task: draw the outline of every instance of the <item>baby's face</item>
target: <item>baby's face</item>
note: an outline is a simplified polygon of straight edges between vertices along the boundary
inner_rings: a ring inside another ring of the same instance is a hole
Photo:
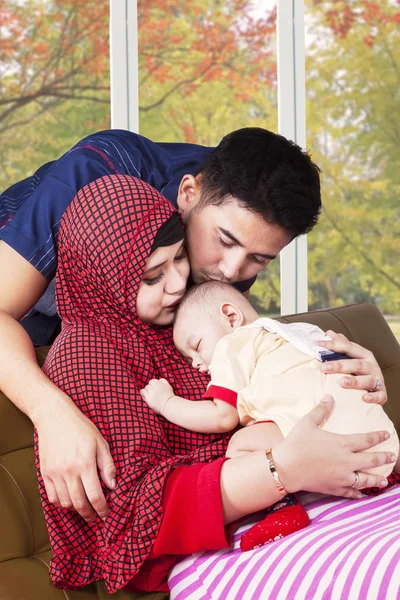
[[[212,316],[207,311],[199,309],[199,306],[189,306],[180,311],[174,327],[173,335],[175,345],[178,350],[193,366],[201,372],[208,372],[211,361],[217,342],[231,331],[229,326],[219,319],[218,315]]]

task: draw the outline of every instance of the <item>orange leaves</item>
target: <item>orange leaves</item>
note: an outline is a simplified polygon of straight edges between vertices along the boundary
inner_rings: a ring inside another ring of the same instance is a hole
[[[182,126],[184,137],[185,142],[190,143],[198,143],[198,140],[195,138],[197,137],[194,128],[186,124],[183,124]]]
[[[49,49],[49,45],[46,41],[41,41],[33,47],[33,54],[37,57],[42,57],[48,54]]]
[[[261,16],[254,8],[254,0],[155,0],[151,2],[138,0],[140,78],[144,83],[144,98],[161,97],[174,86],[188,95],[193,93],[201,86],[213,82],[225,82],[231,89],[231,93],[243,93],[245,97],[263,86],[276,84],[275,32],[276,8]],[[163,83],[162,92],[155,84]]]
[[[337,2],[322,3],[313,1],[320,6],[325,15],[326,22],[336,36],[342,39],[346,38],[350,31],[356,28],[364,33],[363,38],[364,42],[368,47],[372,47],[377,36],[380,35],[385,35],[385,27],[390,24],[400,24],[400,13],[395,11],[394,7],[387,3],[368,0],[348,0],[340,3],[340,8],[337,8]]]
[[[372,47],[374,43],[374,37],[372,35],[368,35],[363,38],[364,42],[368,47]]]
[[[356,14],[348,7],[346,7],[342,10],[336,9],[332,9],[327,11],[326,16],[328,23],[331,28],[336,35],[341,38],[345,38],[353,25],[356,19]]]
[[[169,66],[160,64],[160,66],[155,69],[153,75],[154,79],[161,83],[165,83],[166,82],[174,79],[173,75]]]
[[[223,76],[223,69],[219,66],[214,66],[205,74],[204,79],[206,81],[221,80]]]
[[[235,93],[234,96],[235,100],[239,102],[247,102],[251,101],[252,97],[251,95],[245,92]]]

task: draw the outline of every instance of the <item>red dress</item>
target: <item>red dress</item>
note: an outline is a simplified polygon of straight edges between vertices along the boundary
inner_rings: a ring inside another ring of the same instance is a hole
[[[50,570],[53,583],[59,588],[76,589],[96,580],[104,579],[109,592],[113,593],[130,582],[142,589],[166,589],[166,576],[177,556],[164,556],[226,546],[219,486],[220,471],[230,434],[219,435],[194,433],[174,425],[154,414],[140,396],[139,391],[152,378],[166,378],[179,396],[200,402],[208,380],[181,357],[173,345],[171,328],[161,328],[140,322],[136,312],[136,300],[139,284],[158,229],[174,212],[173,206],[148,184],[129,176],[113,175],[99,179],[80,190],[64,215],[60,229],[56,295],[59,314],[62,318],[62,332],[52,346],[43,370],[53,382],[64,391],[96,426],[109,444],[117,470],[117,485],[114,491],[104,489],[111,513],[104,522],[100,518],[89,524],[76,512],[56,507],[49,503],[40,473],[37,436],[35,443],[40,491],[53,553]]]

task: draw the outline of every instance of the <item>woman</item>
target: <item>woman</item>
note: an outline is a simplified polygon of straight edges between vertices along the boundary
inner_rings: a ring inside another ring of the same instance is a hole
[[[40,470],[37,438],[36,451],[40,490],[53,550],[51,577],[56,586],[72,590],[102,578],[112,593],[128,584],[144,590],[167,590],[166,577],[178,554],[229,546],[224,526],[245,515],[270,505],[280,499],[280,493],[268,468],[264,450],[226,461],[224,456],[230,436],[197,434],[182,429],[156,416],[142,399],[138,391],[152,378],[168,378],[178,395],[200,401],[207,382],[204,375],[191,368],[175,349],[170,328],[163,328],[172,322],[174,309],[185,291],[189,268],[183,244],[183,229],[171,204],[150,186],[132,177],[116,175],[97,180],[81,190],[64,215],[59,237],[59,259],[56,294],[63,329],[46,359],[44,371],[94,424],[108,442],[117,468],[117,482],[114,490],[106,492],[110,509],[109,517],[88,524],[79,514],[54,506],[49,499],[54,491],[45,487]],[[276,467],[287,492],[305,489],[357,497],[360,493],[352,488],[356,472],[390,461],[390,457],[382,453],[356,454],[382,441],[384,433],[374,434],[368,443],[367,436],[338,436],[319,430],[318,425],[327,415],[331,405],[329,401],[322,404],[296,426],[288,437],[273,450]],[[359,487],[379,485],[378,478],[359,473]]]

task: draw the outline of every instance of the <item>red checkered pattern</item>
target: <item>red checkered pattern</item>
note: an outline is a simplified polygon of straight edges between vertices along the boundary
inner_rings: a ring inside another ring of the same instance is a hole
[[[50,572],[53,583],[60,588],[77,589],[95,580],[104,579],[109,592],[113,593],[131,580],[150,553],[161,524],[163,488],[170,471],[178,466],[212,460],[225,454],[229,435],[207,435],[190,432],[165,421],[151,411],[138,392],[152,378],[167,378],[178,395],[200,401],[208,380],[181,357],[173,345],[171,328],[164,329],[142,323],[136,315],[136,298],[143,271],[158,229],[174,212],[173,206],[148,184],[129,176],[113,175],[99,179],[81,189],[64,215],[59,236],[59,259],[56,288],[58,308],[62,321],[62,331],[52,347],[43,370],[75,403],[96,426],[108,442],[117,468],[117,487],[112,492],[104,488],[111,513],[104,522],[99,518],[89,525],[76,512],[58,508],[49,503],[40,473],[37,438],[35,443],[40,491],[53,552]]]

